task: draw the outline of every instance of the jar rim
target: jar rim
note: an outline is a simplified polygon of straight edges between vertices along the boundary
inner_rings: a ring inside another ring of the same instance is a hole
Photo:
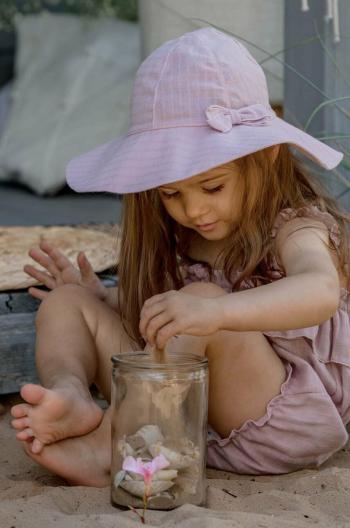
[[[153,361],[150,353],[143,351],[133,351],[131,352],[123,353],[110,357],[114,367],[115,366],[121,366],[142,369],[149,369],[164,370],[178,368],[186,369],[190,367],[197,369],[205,367],[208,365],[208,359],[197,354],[191,353],[179,353],[167,352],[167,356],[170,361],[165,363],[157,362]],[[142,362],[142,358],[146,359],[147,361]]]

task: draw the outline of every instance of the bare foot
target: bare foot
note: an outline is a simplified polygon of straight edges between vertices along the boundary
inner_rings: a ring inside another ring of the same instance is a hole
[[[92,397],[74,385],[60,386],[53,389],[47,389],[39,385],[27,384],[22,387],[21,396],[27,403],[18,404],[11,409],[11,414],[15,418],[12,422],[12,426],[19,431],[16,436],[18,440],[26,441],[35,438],[31,443],[32,452],[36,454],[40,453],[44,446],[67,438],[84,435],[97,427],[101,421],[103,413],[99,406],[93,401]]]
[[[22,442],[23,447],[28,456],[44,467],[56,474],[64,478],[69,483],[73,485],[82,485],[100,487],[110,486],[111,446],[111,442],[110,411],[106,411],[103,419],[98,428],[83,436],[63,440],[44,447],[39,455],[32,452],[31,441]]]

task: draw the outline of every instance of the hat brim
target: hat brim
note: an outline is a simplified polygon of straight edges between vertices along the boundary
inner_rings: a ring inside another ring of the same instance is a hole
[[[207,171],[212,168],[273,145],[287,143],[300,149],[304,154],[322,167],[329,170],[337,166],[341,161],[343,154],[276,116],[268,126],[251,126],[243,125],[233,126],[229,132],[223,133],[206,126],[183,126],[150,130],[127,135],[103,144],[71,160],[68,165],[66,175],[68,185],[77,192],[109,192],[119,194],[138,192],[185,179]]]

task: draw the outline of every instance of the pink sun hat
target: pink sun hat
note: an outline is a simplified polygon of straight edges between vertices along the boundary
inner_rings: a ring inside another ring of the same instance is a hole
[[[326,169],[332,169],[341,161],[343,154],[276,116],[270,105],[264,71],[243,45],[233,38],[211,27],[206,27],[185,34],[160,46],[140,65],[135,78],[131,106],[131,125],[126,135],[103,144],[71,160],[67,167],[67,183],[76,192],[108,192],[120,194],[144,191],[156,187],[188,178],[220,165],[273,145],[287,143],[299,149],[307,156]]]

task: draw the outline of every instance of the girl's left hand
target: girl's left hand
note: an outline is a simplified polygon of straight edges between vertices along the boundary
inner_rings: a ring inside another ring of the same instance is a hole
[[[218,298],[205,298],[193,295],[181,291],[171,290],[167,292],[153,296],[145,302],[141,311],[139,328],[142,336],[149,343],[156,346],[161,349],[165,347],[167,341],[172,337],[176,335],[186,334],[200,336],[205,336],[214,333],[220,329],[220,318],[219,313]]]

